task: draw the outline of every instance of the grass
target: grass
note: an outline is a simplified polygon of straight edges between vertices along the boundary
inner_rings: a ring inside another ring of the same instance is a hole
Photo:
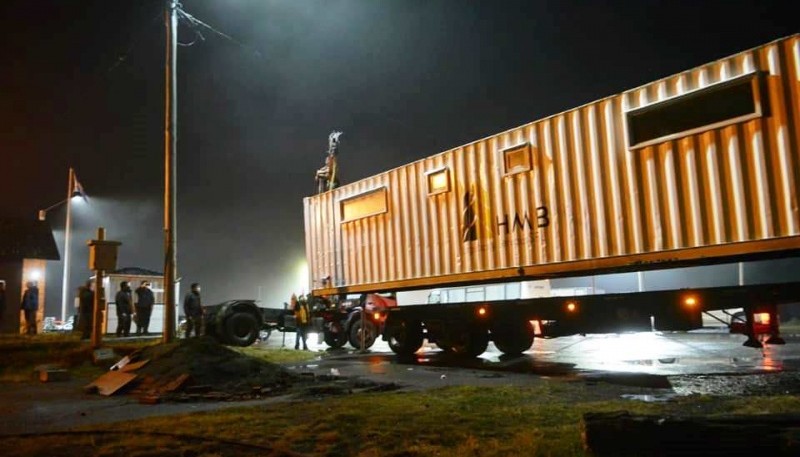
[[[92,365],[92,349],[88,341],[81,341],[79,335],[67,333],[52,333],[30,336],[24,335],[0,336],[0,382],[26,382],[31,380],[33,371],[36,366],[46,364],[51,364],[70,369],[70,374],[75,377],[91,377],[99,375],[103,370],[99,367]],[[104,345],[113,349],[120,357],[144,346],[155,344],[153,340],[144,340],[120,342],[108,340]]]
[[[295,363],[313,360],[321,356],[321,352],[304,351],[281,348],[277,349],[252,346],[243,348],[232,348],[243,354],[269,362],[278,364]]]
[[[32,372],[36,366],[44,364],[53,364],[70,370],[71,377],[90,378],[100,375],[104,369],[92,365],[92,350],[89,341],[81,341],[79,335],[68,333],[49,333],[32,336],[22,335],[0,336],[0,382],[26,382],[32,380]],[[307,351],[298,351],[286,349],[271,349],[255,347],[239,348],[231,348],[243,354],[273,363],[293,363],[309,361],[319,357],[319,353]],[[135,340],[122,342],[109,339],[104,341],[104,347],[111,347],[119,357],[121,357],[143,347],[159,344],[161,340]]]
[[[800,411],[800,398],[791,396],[747,398],[686,397],[660,404],[621,400],[599,401],[576,401],[571,398],[583,398],[582,390],[596,388],[584,384],[549,381],[535,387],[450,387],[421,392],[405,392],[364,394],[311,401],[152,418],[107,426],[83,429],[94,439],[88,442],[86,435],[51,437],[45,439],[4,437],[5,448],[19,450],[17,455],[56,455],[86,451],[98,455],[252,455],[284,455],[279,452],[271,454],[268,449],[310,455],[329,456],[396,457],[437,455],[444,457],[526,455],[584,455],[581,437],[581,418],[584,413],[623,410],[644,414],[762,414]],[[184,436],[176,437],[166,445],[162,437],[147,435],[156,429],[206,438],[192,442]],[[103,433],[113,432],[121,434],[114,439],[104,438]],[[229,442],[246,444],[251,447],[237,446]]]

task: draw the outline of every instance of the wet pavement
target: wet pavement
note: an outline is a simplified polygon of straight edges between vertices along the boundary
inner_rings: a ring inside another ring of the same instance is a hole
[[[748,395],[800,394],[800,337],[787,336],[785,346],[768,345],[760,350],[742,346],[743,336],[729,334],[722,330],[704,330],[695,332],[652,332],[575,336],[552,339],[537,339],[532,349],[520,356],[512,357],[503,355],[490,343],[488,350],[478,358],[468,359],[457,358],[442,352],[433,345],[426,345],[412,358],[400,361],[389,349],[385,342],[379,341],[368,351],[363,353],[352,349],[330,350],[313,334],[309,341],[309,349],[326,351],[326,356],[319,361],[295,365],[293,369],[312,371],[316,373],[339,373],[344,376],[358,376],[377,381],[386,380],[424,388],[442,385],[494,385],[498,384],[529,385],[541,379],[554,378],[592,382],[604,382],[641,387],[671,389],[675,394]],[[286,334],[285,343],[278,332],[260,346],[265,347],[293,347],[294,334]]]

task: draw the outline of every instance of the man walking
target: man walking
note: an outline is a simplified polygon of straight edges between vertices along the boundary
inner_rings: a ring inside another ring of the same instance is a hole
[[[130,333],[132,312],[133,311],[131,289],[128,282],[124,281],[120,285],[120,289],[117,293],[115,299],[116,307],[116,311],[118,322],[116,332],[116,336],[119,337],[123,336],[128,337]]]
[[[136,331],[137,335],[148,335],[149,333],[148,329],[154,301],[154,295],[150,287],[150,281],[143,280],[139,288],[136,289],[137,301],[135,305],[137,330]]]
[[[195,337],[199,337],[201,333],[204,312],[202,306],[200,293],[201,289],[199,283],[192,283],[190,292],[185,296],[184,303],[184,311],[187,320],[186,329],[186,339],[190,338],[193,328],[195,333]]]
[[[94,307],[94,293],[91,288],[92,286],[92,281],[88,280],[85,284],[78,289],[79,310],[77,326],[75,328],[81,332],[81,339],[86,340],[90,338],[93,329]]]
[[[38,288],[36,282],[31,281],[27,283],[27,288],[23,295],[21,303],[21,308],[24,313],[26,332],[29,335],[35,335],[37,332],[36,316],[38,308]]]

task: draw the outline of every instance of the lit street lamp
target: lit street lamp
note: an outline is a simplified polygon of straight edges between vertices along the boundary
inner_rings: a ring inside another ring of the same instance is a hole
[[[81,198],[86,199],[86,194],[76,177],[74,170],[71,166],[69,172],[67,198],[46,208],[39,211],[39,220],[45,221],[47,212],[65,203],[67,208],[66,213],[65,234],[63,276],[62,287],[62,309],[61,318],[62,322],[66,320],[68,295],[70,247],[71,231],[71,203],[74,198]]]

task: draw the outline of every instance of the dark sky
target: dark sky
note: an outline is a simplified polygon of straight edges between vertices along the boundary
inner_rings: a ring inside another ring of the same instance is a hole
[[[339,157],[342,180],[349,182],[799,31],[789,2],[749,1],[453,1],[299,0],[183,0],[185,10],[238,40],[242,47],[206,31],[193,46],[179,48],[178,244],[179,274],[185,282],[202,282],[207,302],[236,297],[256,297],[259,287],[267,305],[284,302],[303,256],[302,197],[312,193],[314,170],[321,166],[329,131],[344,130]],[[120,265],[163,270],[163,28],[161,0],[70,1],[4,0],[0,3],[0,81],[1,215],[27,217],[64,197],[68,166],[74,166],[92,201],[75,209],[71,289],[87,277],[85,243],[99,224],[107,228],[109,238],[121,241]],[[52,261],[48,273],[48,315],[59,308],[61,264]],[[64,211],[62,207],[48,213],[59,243],[63,239]],[[197,38],[185,24],[180,33],[183,43]]]

